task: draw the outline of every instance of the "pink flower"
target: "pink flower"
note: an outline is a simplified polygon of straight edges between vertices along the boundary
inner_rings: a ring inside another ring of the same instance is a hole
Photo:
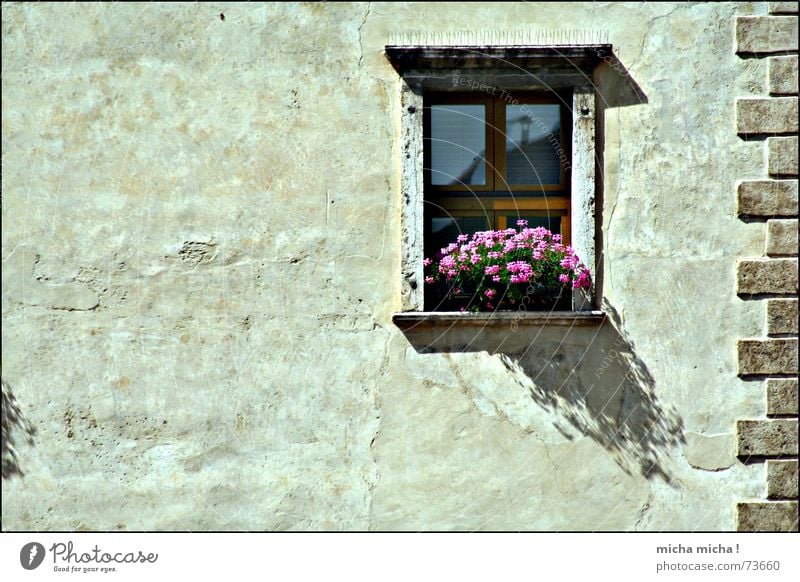
[[[532,268],[530,264],[523,261],[513,261],[508,263],[507,267],[510,273],[517,273],[528,272],[532,270]]]
[[[428,284],[432,284],[434,282],[434,278],[431,276],[426,276],[425,278],[425,282]]]
[[[582,269],[578,274],[577,278],[573,282],[573,288],[587,288],[591,287],[591,278],[589,273],[587,269]]]
[[[573,256],[569,255],[560,261],[561,266],[567,269],[574,269],[577,265],[577,259]]]
[[[563,283],[565,284],[570,282],[570,278],[568,274],[563,274],[559,275],[559,280]]]
[[[457,242],[462,243],[467,241],[469,237],[465,234],[458,235]]]
[[[432,260],[428,258],[425,258],[423,261],[423,265],[427,267],[428,266],[432,264]]]
[[[484,295],[490,299],[495,296],[496,292],[494,289],[487,289],[484,291]]]
[[[500,269],[500,265],[491,265],[484,268],[484,274],[487,275],[495,275],[499,274]]]
[[[517,226],[522,227],[527,227],[529,221],[522,219],[516,221]]]

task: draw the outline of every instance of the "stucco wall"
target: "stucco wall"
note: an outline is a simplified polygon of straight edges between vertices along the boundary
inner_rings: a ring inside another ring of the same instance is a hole
[[[734,180],[755,177],[763,155],[760,144],[739,139],[734,130],[734,99],[765,92],[766,62],[737,58],[733,48],[733,16],[765,13],[765,4],[274,4],[129,4],[43,5],[8,3],[3,7],[3,294],[2,369],[28,419],[37,426],[36,445],[19,451],[24,477],[3,481],[3,529],[546,529],[733,530],[736,501],[764,496],[764,466],[739,463],[734,452],[735,419],[764,415],[763,389],[736,376],[735,339],[760,334],[764,306],[735,296],[735,257],[761,254],[766,225],[736,219]],[[391,314],[400,309],[400,81],[381,51],[392,35],[403,31],[565,29],[607,29],[609,43],[644,94],[640,102],[604,110],[601,262],[603,303],[611,315],[602,328],[493,329],[420,353],[419,345],[436,338],[411,338],[392,325]]]

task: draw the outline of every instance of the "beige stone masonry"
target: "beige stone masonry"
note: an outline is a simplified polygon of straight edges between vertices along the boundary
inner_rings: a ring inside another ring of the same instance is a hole
[[[740,503],[737,507],[737,530],[744,532],[794,532],[798,530],[798,502],[776,502],[770,503],[762,502],[760,503]]]
[[[741,98],[736,101],[736,112],[737,130],[739,134],[789,134],[798,132],[798,97],[777,97],[775,98]]]
[[[792,460],[769,460],[767,463],[767,499],[798,499],[798,461],[794,459]]]
[[[738,363],[740,375],[781,374],[793,374],[797,372],[798,354],[797,350],[798,342],[796,338],[787,338],[785,339],[750,340],[739,340],[738,345]]]
[[[798,220],[769,220],[767,223],[767,232],[766,253],[771,256],[790,255],[795,256],[798,252]]]
[[[768,170],[770,175],[790,176],[795,177],[798,175],[798,136],[784,137],[768,138],[767,142]]]
[[[792,95],[798,93],[798,55],[790,56],[778,56],[769,58],[769,86],[770,94],[775,95]]]
[[[798,496],[798,383],[796,377],[798,366],[798,267],[796,258],[798,251],[798,181],[798,155],[798,36],[797,2],[769,2],[769,16],[745,16],[735,18],[736,51],[744,57],[774,55],[766,59],[768,97],[745,97],[735,100],[736,130],[743,139],[764,139],[764,164],[754,164],[751,175],[769,177],[774,179],[741,181],[737,186],[738,213],[743,222],[766,218],[764,251],[767,258],[740,259],[737,266],[737,293],[747,299],[755,296],[765,303],[766,338],[743,339],[737,342],[738,374],[745,377],[769,376],[764,383],[766,394],[766,418],[737,421],[737,454],[744,463],[766,461],[766,498],[737,504],[736,526],[739,531],[793,532],[798,530],[798,506],[796,500]],[[773,298],[769,295],[784,295],[789,297]]]
[[[773,416],[798,415],[798,380],[789,378],[771,378],[766,381],[767,391],[767,416]]]
[[[796,180],[755,180],[753,181],[743,181],[739,183],[737,188],[738,196],[738,213],[740,217],[796,217],[798,212],[798,185]]]
[[[745,16],[736,18],[736,43],[738,53],[775,53],[796,50],[798,45],[797,17],[791,16]]]
[[[791,299],[772,299],[767,302],[767,333],[770,335],[785,334],[798,334],[798,301],[796,297]]]
[[[769,2],[769,10],[770,14],[798,14],[798,2]]]
[[[798,420],[794,419],[743,420],[737,422],[738,445],[736,454],[740,457],[756,456],[760,457],[797,456],[798,452]]]
[[[768,259],[764,260],[754,259],[741,260],[738,265],[738,294],[796,294],[798,287],[798,267],[796,259]]]

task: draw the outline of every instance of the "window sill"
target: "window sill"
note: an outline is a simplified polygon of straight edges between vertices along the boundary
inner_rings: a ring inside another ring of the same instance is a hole
[[[482,328],[507,327],[511,325],[522,326],[594,326],[602,324],[606,317],[604,311],[554,311],[550,312],[516,311],[493,312],[495,313],[481,312],[476,313],[466,312],[407,312],[395,313],[392,319],[396,326],[402,330],[461,327]]]

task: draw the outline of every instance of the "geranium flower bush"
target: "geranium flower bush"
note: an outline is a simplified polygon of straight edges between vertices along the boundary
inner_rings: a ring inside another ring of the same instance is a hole
[[[471,236],[463,234],[458,236],[456,241],[441,249],[436,258],[424,260],[426,285],[439,286],[444,292],[444,299],[456,304],[461,300],[460,310],[478,311],[482,310],[515,309],[535,295],[547,291],[591,287],[591,276],[589,270],[579,259],[572,248],[562,243],[562,237],[542,227],[528,228],[526,220],[518,220],[519,230],[513,228],[478,232]]]

